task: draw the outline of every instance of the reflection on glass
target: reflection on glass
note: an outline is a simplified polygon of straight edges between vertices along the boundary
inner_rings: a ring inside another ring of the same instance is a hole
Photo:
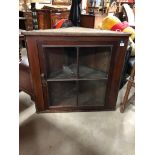
[[[78,105],[81,106],[91,105],[94,106],[101,106],[101,105],[103,106],[105,101],[105,97],[106,85],[106,81],[104,80],[90,80],[88,81],[79,81],[78,99]]]
[[[76,106],[77,102],[76,103],[77,99],[77,91],[76,82],[73,81],[69,82],[62,82],[58,81],[60,82],[51,82],[48,84],[49,96],[49,105],[52,106]]]
[[[109,47],[77,47],[79,48],[73,47],[51,47],[53,48],[48,47],[44,48],[43,53],[44,51],[45,69],[45,74],[47,79],[48,87],[48,101],[50,106],[103,106],[105,102],[105,95],[108,76],[111,58],[111,53],[112,49],[109,45]]]
[[[77,69],[76,71],[77,66],[76,61],[77,61],[76,48],[65,48],[62,47],[58,48],[46,48],[44,53],[46,58],[46,63],[45,61],[46,66],[47,76],[48,78],[57,79],[69,79],[76,78],[77,76]]]
[[[79,59],[79,74],[80,78],[107,78],[110,64],[111,56],[111,47],[82,47],[84,48],[80,48]]]

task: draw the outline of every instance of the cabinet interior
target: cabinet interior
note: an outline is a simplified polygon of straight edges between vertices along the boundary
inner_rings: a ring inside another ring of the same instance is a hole
[[[108,75],[111,59],[112,50],[112,46],[85,47],[44,47],[43,49],[45,80],[47,81],[48,97],[48,105],[51,106],[90,106],[88,105],[95,106],[104,106],[105,100],[106,87],[108,79]]]

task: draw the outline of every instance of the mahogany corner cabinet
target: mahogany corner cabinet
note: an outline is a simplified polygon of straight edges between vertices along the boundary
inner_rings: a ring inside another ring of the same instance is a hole
[[[23,32],[25,36],[32,79],[34,90],[36,108],[37,112],[55,112],[92,111],[115,110],[121,76],[123,68],[126,52],[128,41],[130,34],[121,32],[116,32],[93,29],[76,27],[69,28],[65,28],[49,30],[38,30]]]

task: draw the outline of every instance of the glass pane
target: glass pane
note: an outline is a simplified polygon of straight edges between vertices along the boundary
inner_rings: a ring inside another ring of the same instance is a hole
[[[80,48],[79,53],[79,77],[82,78],[102,79],[107,79],[108,75],[109,67],[110,66],[111,54],[112,53],[111,50],[113,48],[109,47],[82,47],[84,48]]]
[[[48,82],[49,104],[49,106],[76,106],[77,104],[77,88],[76,83],[75,81],[65,82],[60,81],[58,82]]]
[[[105,101],[106,84],[106,80],[91,80],[85,81],[86,80],[82,81],[79,81],[79,88],[78,101],[78,105],[81,106],[91,105],[94,106],[103,106]]]
[[[53,48],[46,48],[44,49],[45,59],[46,60],[45,63],[47,75],[47,78],[56,79],[69,79],[76,78],[77,76],[77,63],[76,65],[77,59],[77,55],[76,48],[72,48],[64,47],[55,48],[51,47]]]

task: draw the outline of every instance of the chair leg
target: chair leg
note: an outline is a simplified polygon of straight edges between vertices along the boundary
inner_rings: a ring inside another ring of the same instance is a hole
[[[130,103],[128,98],[129,96],[130,91],[132,87],[135,87],[134,79],[135,73],[135,63],[132,69],[130,77],[128,81],[126,91],[124,96],[123,101],[120,106],[120,112],[123,113],[125,109],[128,105]]]
[[[129,81],[127,85],[127,87],[124,98],[123,97],[123,101],[120,106],[120,112],[123,113],[128,104],[128,99],[129,95],[132,85],[133,84]]]

